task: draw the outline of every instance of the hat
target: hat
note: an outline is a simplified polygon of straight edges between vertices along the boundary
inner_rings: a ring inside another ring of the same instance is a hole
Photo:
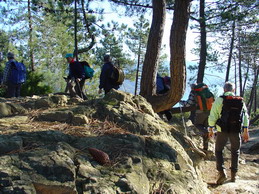
[[[10,52],[7,53],[7,58],[10,59],[14,59],[14,54]]]
[[[67,53],[65,56],[65,58],[73,58],[73,54],[71,53]]]

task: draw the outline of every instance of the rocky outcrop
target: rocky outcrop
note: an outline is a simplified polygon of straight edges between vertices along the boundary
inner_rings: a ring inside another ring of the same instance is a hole
[[[199,170],[195,167],[192,155],[186,150],[190,150],[180,132],[160,119],[158,115],[153,112],[151,105],[147,103],[145,99],[140,96],[136,96],[118,91],[113,91],[102,99],[98,99],[84,102],[67,99],[56,95],[42,98],[25,100],[18,104],[25,110],[22,114],[28,116],[28,122],[19,126],[17,130],[5,131],[7,124],[3,122],[0,128],[1,135],[0,140],[0,191],[4,193],[107,193],[136,193],[140,194],[155,193],[209,193],[199,174]],[[109,156],[109,162],[101,163],[89,153],[89,148],[98,149]],[[31,114],[31,111],[40,108],[38,114]],[[3,102],[7,104],[16,102]],[[56,127],[66,125],[65,127]]]

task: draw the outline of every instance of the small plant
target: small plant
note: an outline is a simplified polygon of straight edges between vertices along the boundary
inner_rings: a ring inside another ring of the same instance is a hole
[[[52,91],[51,87],[42,83],[44,79],[44,75],[42,73],[34,72],[29,72],[28,71],[27,78],[26,82],[22,85],[21,92],[21,96],[27,96],[38,95],[42,95],[47,94],[52,92]]]

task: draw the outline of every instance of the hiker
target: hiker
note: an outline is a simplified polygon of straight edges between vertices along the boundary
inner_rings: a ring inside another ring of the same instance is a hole
[[[180,101],[180,104],[187,107],[195,105],[197,107],[194,114],[190,116],[192,121],[194,125],[201,133],[201,135],[203,139],[203,150],[206,151],[208,150],[209,137],[207,136],[209,135],[207,130],[208,124],[208,117],[210,113],[210,108],[206,108],[201,107],[201,102],[203,99],[199,98],[202,96],[198,93],[204,89],[208,89],[207,85],[203,83],[199,83],[201,84],[192,84],[191,87],[192,89],[189,95],[189,97],[187,101]],[[212,92],[211,95],[213,96]]]
[[[112,64],[110,55],[105,55],[104,58],[104,64],[101,71],[100,77],[99,92],[97,93],[101,94],[103,89],[105,93],[105,95],[112,89],[119,89],[119,85],[112,79],[111,75],[113,71],[113,64]]]
[[[8,98],[15,97],[20,97],[21,85],[25,82],[26,78],[26,69],[23,63],[18,62],[16,61],[13,53],[9,52],[8,53],[7,55],[8,61],[6,64],[3,75],[2,85],[6,85],[7,87],[7,96]]]
[[[222,184],[227,178],[227,176],[224,167],[224,161],[222,152],[227,143],[228,139],[230,140],[231,148],[231,181],[235,182],[236,178],[236,174],[238,170],[238,161],[240,152],[241,142],[241,128],[243,128],[243,138],[244,142],[247,142],[249,138],[248,128],[249,124],[249,118],[245,104],[242,98],[234,96],[234,91],[235,89],[233,84],[227,81],[224,86],[224,94],[216,99],[213,105],[208,119],[209,125],[208,129],[210,138],[213,137],[214,132],[213,131],[214,126],[216,126],[217,132],[215,149],[216,161],[216,167],[218,171],[218,175],[217,184]]]
[[[72,53],[68,53],[65,57],[66,58],[68,63],[69,63],[69,74],[66,80],[67,82],[67,87],[69,91],[71,97],[79,97],[85,100],[87,98],[83,91],[83,87],[85,83],[85,74],[83,66],[77,61],[75,61],[75,60]]]
[[[157,73],[156,84],[157,88],[156,89],[156,93],[159,94],[163,94],[167,92],[170,88],[170,77],[167,76],[163,77],[162,77],[158,74]],[[169,110],[165,110],[158,113],[161,115],[165,114],[166,117],[169,122],[172,118],[172,115],[170,111],[170,109],[167,109]]]

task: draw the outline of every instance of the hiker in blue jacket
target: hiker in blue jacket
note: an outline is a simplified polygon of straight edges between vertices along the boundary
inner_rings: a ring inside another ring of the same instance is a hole
[[[87,99],[87,98],[83,91],[83,87],[85,83],[85,74],[83,66],[77,61],[75,61],[72,53],[68,53],[65,57],[66,58],[68,63],[69,63],[69,74],[67,78],[67,86],[71,97],[79,97],[83,99]]]
[[[13,68],[15,68],[15,63],[17,63],[17,61],[16,61],[13,53],[9,52],[8,53],[7,55],[8,61],[6,64],[3,75],[2,85],[6,85],[7,87],[7,96],[8,98],[15,97],[20,97],[20,92],[22,83],[24,83],[25,79],[25,74],[24,77],[21,77],[22,81],[18,80],[20,78],[16,77],[19,75],[17,74],[13,74]],[[13,81],[14,80],[18,81],[18,83]],[[24,67],[24,68],[26,67],[22,64]],[[26,70],[25,73],[26,75]],[[19,64],[21,64],[20,62]]]
[[[112,64],[110,55],[105,55],[104,58],[104,64],[101,71],[100,77],[99,94],[102,93],[102,88],[105,92],[105,96],[111,89],[119,89],[119,85],[113,82],[115,81],[111,78],[111,76],[113,70],[113,66]]]

